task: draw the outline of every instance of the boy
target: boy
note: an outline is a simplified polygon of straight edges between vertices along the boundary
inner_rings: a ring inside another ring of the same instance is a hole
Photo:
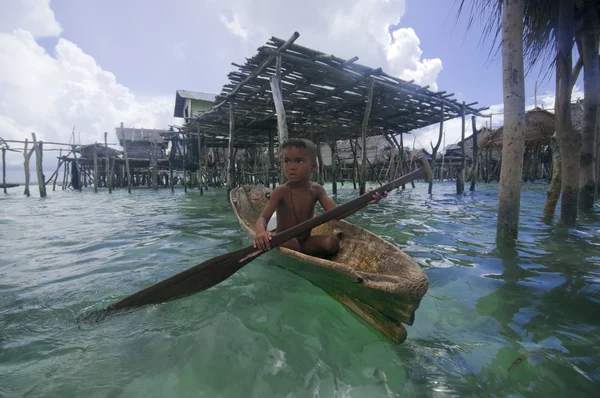
[[[280,146],[283,152],[283,170],[288,181],[284,184],[280,185],[272,191],[269,202],[256,222],[253,246],[263,250],[269,250],[271,234],[266,228],[268,222],[275,211],[277,211],[277,233],[288,229],[313,217],[315,205],[318,201],[326,212],[337,206],[321,185],[312,183],[310,179],[311,173],[317,170],[317,149],[315,144],[308,140],[302,139],[289,139]],[[313,256],[333,256],[339,251],[339,240],[336,236],[320,235],[311,235],[309,231],[286,242],[281,246]],[[387,193],[382,194],[374,193],[372,203],[378,203]],[[341,219],[354,213],[361,208],[356,208],[337,219]]]

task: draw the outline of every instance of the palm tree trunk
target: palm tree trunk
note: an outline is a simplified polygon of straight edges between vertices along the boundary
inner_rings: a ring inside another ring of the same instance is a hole
[[[525,101],[523,55],[523,30],[524,0],[505,0],[503,8],[502,33],[503,88],[504,96],[504,108],[505,112],[502,157],[502,165],[500,174],[497,237],[501,239],[516,239],[518,235],[524,144],[525,112]]]
[[[554,215],[557,203],[560,196],[562,173],[560,151],[557,143],[556,134],[554,134],[551,139],[552,157],[552,169],[551,171],[552,175],[550,187],[547,193],[547,199],[544,208],[544,213],[548,216]]]
[[[584,69],[584,102],[581,153],[580,157],[581,167],[579,177],[579,208],[584,209],[590,209],[594,206],[596,175],[595,177],[596,166],[597,124],[599,93],[600,88],[598,82],[600,75],[598,67],[598,60],[597,9],[595,0],[586,0],[583,12],[583,29],[581,35]]]
[[[574,129],[572,125],[570,106],[571,94],[571,77],[574,7],[573,0],[560,0],[558,28],[557,32],[556,81],[555,128],[562,160],[561,221],[567,225],[571,225],[575,223],[577,217],[579,186],[578,175],[579,177],[581,137]]]

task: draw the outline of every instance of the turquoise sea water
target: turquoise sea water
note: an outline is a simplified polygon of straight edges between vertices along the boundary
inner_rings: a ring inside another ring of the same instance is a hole
[[[430,199],[422,182],[416,188],[392,192],[388,198],[348,219],[384,237],[413,256],[429,276],[430,286],[404,344],[394,345],[384,341],[337,302],[305,280],[276,265],[289,260],[274,252],[261,257],[215,288],[193,296],[114,317],[97,324],[78,324],[74,319],[219,254],[246,246],[249,242],[228,204],[224,190],[210,190],[207,194],[144,190],[107,192],[49,192],[49,198],[22,197],[22,186],[0,197],[0,397],[297,397],[596,396],[600,381],[600,210],[583,217],[577,228],[562,229],[542,217],[546,186],[528,184],[523,191],[520,240],[515,250],[498,248],[495,243],[497,185],[480,185],[477,192],[457,197],[452,183],[436,184]],[[346,183],[335,200],[342,203],[357,194]]]

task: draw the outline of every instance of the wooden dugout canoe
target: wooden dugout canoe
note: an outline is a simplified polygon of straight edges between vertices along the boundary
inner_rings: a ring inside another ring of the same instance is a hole
[[[305,261],[307,264],[292,261],[280,263],[287,269],[301,276],[322,289],[390,341],[400,343],[406,339],[407,333],[402,323],[412,325],[414,321],[415,312],[428,288],[428,279],[416,262],[399,248],[376,235],[364,229],[342,220],[333,220],[313,229],[312,234],[336,235],[340,238],[340,250],[337,255],[329,259],[315,257],[281,247],[277,249],[284,254]],[[230,193],[230,201],[241,226],[253,235],[256,221],[267,203],[270,189],[262,186],[253,186],[247,185],[233,189]]]

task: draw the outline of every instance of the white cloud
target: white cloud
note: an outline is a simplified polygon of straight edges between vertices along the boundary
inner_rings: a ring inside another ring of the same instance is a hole
[[[277,1],[267,0],[232,0],[227,2],[222,2],[221,20],[232,34],[242,38],[243,52],[252,53],[257,47],[263,45],[272,35],[286,40],[295,30],[302,34],[297,43],[326,53],[330,53],[346,59],[356,56],[360,57],[359,63],[372,67],[381,67],[389,73],[435,89],[437,77],[442,68],[441,59],[421,59],[422,53],[419,40],[413,29],[398,29],[391,37],[388,27],[397,25],[404,13],[406,0],[306,0],[302,2],[286,0]],[[224,17],[231,14],[231,18]]]
[[[8,33],[18,29],[28,30],[34,37],[41,37],[58,36],[62,31],[60,24],[56,21],[54,13],[50,7],[50,0],[0,0],[0,32]]]
[[[234,14],[231,20],[224,15],[220,15],[220,20],[229,31],[235,36],[239,37],[244,41],[248,39],[248,31],[241,26],[238,14]]]
[[[93,58],[72,42],[61,38],[54,49],[56,56],[52,57],[38,44],[30,32],[18,30],[11,34],[0,33],[0,83],[0,135],[6,139],[22,140],[35,131],[39,139],[46,141],[68,142],[74,125],[80,134],[82,143],[101,142],[105,131],[109,132],[109,140],[115,142],[114,128],[122,122],[129,126],[165,128],[172,120],[172,97],[156,97],[138,98],[126,87],[118,83],[114,74],[102,69]],[[12,155],[8,160],[12,165],[21,163],[20,155]]]
[[[388,43],[387,54],[387,59],[392,73],[405,80],[414,80],[416,84],[423,85],[430,85],[431,91],[437,91],[436,79],[442,68],[442,63],[440,59],[425,59],[421,61],[422,50],[420,48],[420,41],[415,32],[412,28],[402,28],[393,32],[393,42]]]
[[[179,62],[183,62],[186,58],[185,51],[185,44],[181,43],[175,43],[172,50],[172,55],[175,60]]]

